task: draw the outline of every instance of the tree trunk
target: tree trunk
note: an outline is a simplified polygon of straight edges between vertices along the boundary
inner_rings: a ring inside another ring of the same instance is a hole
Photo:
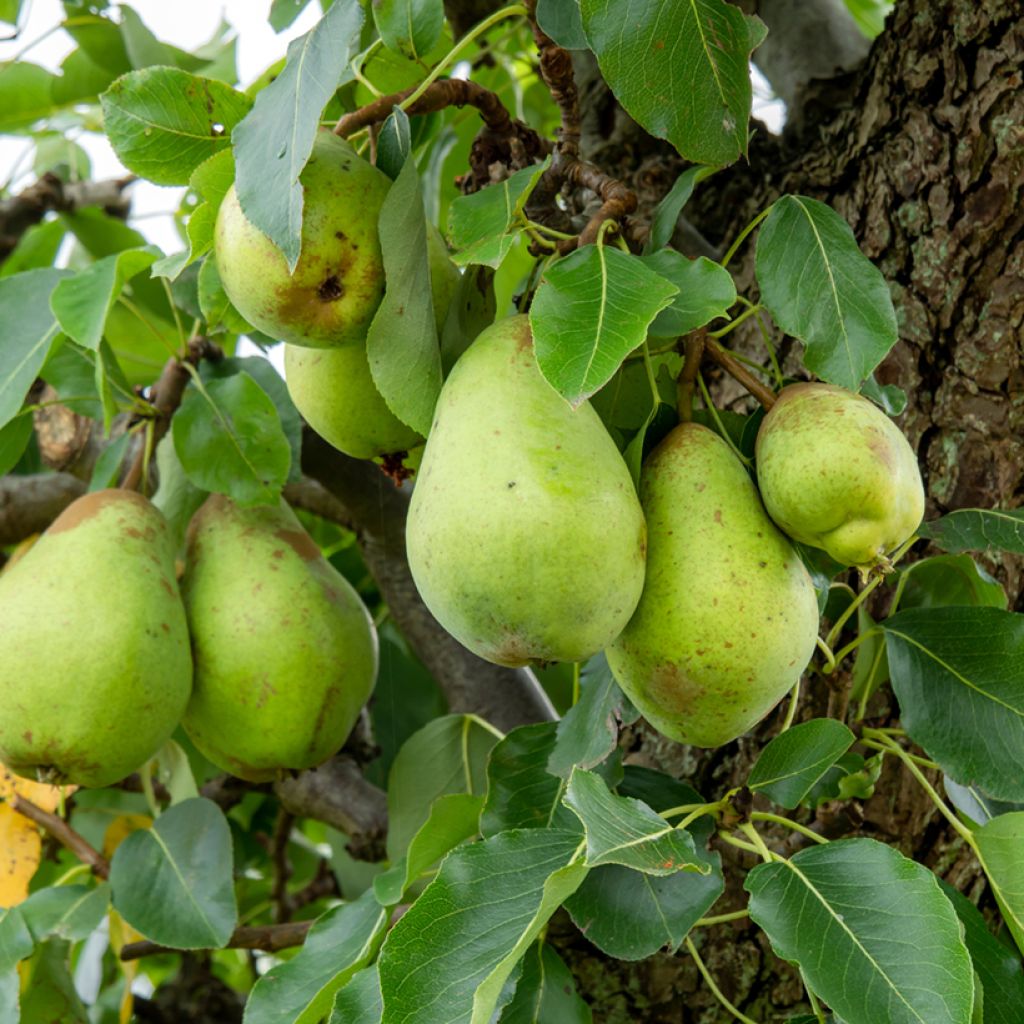
[[[891,282],[901,340],[877,373],[881,382],[901,385],[910,399],[901,425],[919,452],[928,495],[928,519],[959,506],[1019,506],[1024,463],[1021,350],[1024,303],[1024,7],[1020,0],[901,0],[860,72],[808,94],[797,125],[780,138],[761,130],[754,136],[749,163],[718,173],[702,186],[687,213],[699,234],[719,252],[755,214],[782,193],[803,193],[830,203],[849,221],[863,249]],[[722,1024],[733,1019],[714,999],[686,954],[660,955],[636,964],[609,960],[592,947],[563,916],[549,932],[569,962],[594,1013],[595,1024]],[[889,763],[871,801],[822,807],[814,825],[827,836],[866,834],[897,845],[991,910],[977,863],[948,830],[916,783]],[[773,955],[763,935],[742,921],[695,932],[695,940],[724,993],[754,1020],[769,1022],[808,1010],[797,973]],[[677,156],[641,132],[601,94],[603,84],[580,63],[586,155],[639,189],[642,212],[652,207],[682,166]],[[714,752],[681,747],[640,726],[624,739],[629,761],[654,766],[693,782],[710,800],[743,783],[761,747],[778,729],[782,711],[770,716],[753,735]],[[806,682],[799,718],[843,713],[850,676],[842,675],[829,687],[817,676]],[[742,874],[755,860],[725,846],[721,851],[729,886],[714,913],[744,906]],[[995,555],[987,563],[1009,592],[1011,606],[1022,607],[1022,559]],[[756,295],[750,244],[737,282],[746,295]],[[876,696],[870,714],[898,718],[892,696]],[[736,331],[738,347],[761,347],[759,336]],[[746,401],[725,385],[722,398]],[[786,851],[787,836],[777,835],[778,849]]]

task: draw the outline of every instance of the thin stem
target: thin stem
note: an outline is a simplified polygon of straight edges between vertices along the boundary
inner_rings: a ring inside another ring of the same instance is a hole
[[[151,816],[155,821],[160,815],[160,805],[156,798],[154,791],[152,776],[153,761],[148,761],[140,769],[139,774],[142,791],[146,801]]]
[[[536,221],[531,220],[523,215],[522,221],[525,226],[534,230],[548,235],[555,239],[566,240],[571,240],[577,237]]]
[[[777,355],[768,330],[761,315],[759,307],[755,313],[755,319],[762,337],[772,368],[776,383],[779,388],[783,387],[785,382],[784,375],[778,362]],[[743,296],[738,296],[738,301],[749,308],[754,308],[755,304]]]
[[[760,856],[761,852],[758,847],[735,837],[723,831],[718,831],[718,838],[727,844],[746,851]]]
[[[719,924],[743,919],[749,917],[749,910],[745,908],[737,911],[707,917],[698,919],[693,926],[694,928],[711,926]]]
[[[652,398],[653,407],[656,409],[661,401],[651,358],[648,342],[645,337],[642,347],[643,360],[646,374]]]
[[[930,770],[941,771],[941,766],[929,759],[904,751],[906,756],[922,767]],[[862,738],[859,742],[864,746],[872,750],[883,753],[891,753],[891,747],[873,740]]]
[[[753,824],[748,822],[739,825],[737,829],[749,837],[758,853],[767,864],[776,861],[780,861],[784,859],[770,850]],[[789,825],[788,819],[782,819]]]
[[[726,335],[736,328],[749,318],[757,315],[761,308],[759,305],[753,305],[722,328],[716,331],[709,332],[709,337],[720,338]]]
[[[742,243],[757,226],[760,222],[766,218],[773,208],[774,203],[759,213],[740,233],[729,248],[720,263],[724,269],[728,264]]]
[[[604,243],[607,232],[617,226],[616,220],[608,219],[601,223],[597,233],[596,243],[599,248]]]
[[[824,674],[829,674],[835,670],[838,659],[826,641],[822,640],[819,635],[816,639],[816,645],[821,652],[825,657],[826,661],[823,670]]]
[[[684,829],[695,820],[707,814],[715,814],[723,808],[727,801],[719,801],[714,803],[708,804],[695,808],[680,821],[675,827],[678,829]]]
[[[581,664],[578,660],[573,665],[572,696],[572,706],[575,706],[579,701],[580,698]]]
[[[839,664],[862,643],[871,638],[878,635],[883,632],[880,628],[871,628],[860,635],[835,653],[832,668],[827,670],[830,672]]]
[[[368,79],[364,75],[362,69],[368,59],[375,49],[382,44],[383,40],[378,37],[360,54],[356,56],[350,64],[353,76],[357,81],[364,85],[373,96],[379,97],[384,94]]]
[[[801,970],[801,976],[806,994],[814,1014],[820,1024],[826,1024],[826,1019],[823,1011],[815,995],[809,986]]]
[[[69,850],[98,877],[105,879],[109,876],[109,863],[86,839],[70,827],[63,818],[39,807],[24,797],[15,794],[6,801],[12,810],[33,821],[56,839]],[[61,786],[60,792],[63,799],[64,790]]]
[[[750,816],[752,821],[763,821],[776,823],[803,835],[822,845],[828,844],[829,840],[806,826],[791,820],[783,816],[767,812],[753,811]]]
[[[715,423],[720,434],[735,454],[746,467],[750,468],[751,462],[736,446],[725,428],[704,381],[702,374],[698,372],[696,378],[705,406]]]
[[[737,1020],[746,1024],[758,1024],[744,1014],[732,1003],[726,997],[719,988],[697,951],[691,939],[688,935],[685,940],[687,951],[693,959],[701,975],[715,997],[726,1010]]]
[[[780,735],[789,729],[793,724],[798,706],[801,692],[802,676],[795,684],[790,693],[790,702],[780,731]]]

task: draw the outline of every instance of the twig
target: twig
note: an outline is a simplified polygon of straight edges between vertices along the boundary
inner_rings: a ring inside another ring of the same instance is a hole
[[[777,399],[774,391],[762,382],[757,380],[737,359],[713,338],[709,336],[705,342],[705,350],[708,356],[738,382],[744,386],[748,392],[756,398],[766,411],[771,409]]]
[[[682,422],[692,421],[692,409],[696,378],[703,356],[707,332],[707,328],[700,328],[686,336],[684,343],[685,358],[683,367],[677,379],[677,411]]]
[[[15,794],[7,800],[13,810],[36,823],[69,850],[98,877],[105,879],[109,876],[109,863],[87,840],[74,830],[60,817],[41,808],[20,795]]]
[[[287,849],[295,819],[291,813],[282,807],[279,812],[272,839],[270,852],[273,865],[273,883],[270,897],[276,908],[276,923],[285,923],[290,919],[292,908],[287,889],[287,884],[292,874],[292,866],[288,856]]]
[[[302,945],[314,921],[303,921],[261,926],[241,926],[234,931],[224,948],[261,950],[271,952]],[[148,956],[164,953],[181,953],[182,951],[147,941],[141,941],[126,944],[121,950],[120,957],[121,961],[129,961]]]

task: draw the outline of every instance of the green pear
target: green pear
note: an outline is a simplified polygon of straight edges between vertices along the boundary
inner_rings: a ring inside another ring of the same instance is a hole
[[[168,739],[185,710],[192,683],[192,666],[185,615],[175,577],[174,548],[165,519],[145,497],[127,490],[104,490],[84,495],[69,506],[26,554],[0,576],[0,760],[18,774],[53,782],[99,787],[115,783],[141,767]]]
[[[226,293],[241,315],[255,327],[274,338],[310,347],[329,347],[363,339],[383,295],[385,280],[377,229],[378,215],[390,185],[388,177],[357,155],[351,145],[328,130],[319,131],[309,160],[300,176],[304,199],[300,255],[293,274],[289,272],[285,256],[243,213],[233,185],[219,208],[215,231],[215,248],[218,270]]]
[[[823,549],[837,562],[866,569],[886,561],[885,556],[914,534],[924,514],[924,493],[916,455],[897,426],[869,400],[844,389],[821,383],[800,383],[784,388],[759,428],[756,449],[758,482],[766,509],[779,527],[797,541]]]
[[[183,594],[191,631],[195,664],[195,686],[182,725],[199,750],[219,767],[249,781],[270,781],[289,771],[318,766],[342,746],[373,689],[377,664],[377,637],[365,607],[350,584],[332,567],[286,505],[241,508],[222,495],[212,495],[196,513],[189,527]]]
[[[407,518],[408,562],[421,597],[443,627],[465,646],[489,662],[510,666],[585,659],[613,640],[631,616],[644,582],[645,523],[628,470],[596,413],[586,401],[574,409],[545,381],[537,365],[527,316],[513,316],[484,330],[457,362],[441,392]]]
[[[797,683],[815,648],[818,620],[816,596],[809,575],[789,542],[771,522],[744,467],[720,436],[697,424],[683,423],[670,432],[646,460],[641,477],[641,500],[648,524],[648,557],[646,583],[636,613],[607,652],[608,666],[624,691],[656,730],[676,741],[703,747],[717,747],[745,733]]]

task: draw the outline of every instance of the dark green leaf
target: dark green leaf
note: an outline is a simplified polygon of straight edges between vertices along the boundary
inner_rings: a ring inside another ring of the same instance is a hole
[[[885,631],[892,684],[900,704],[902,724],[914,741],[923,747],[955,780],[965,785],[977,784],[997,799],[1024,800],[1024,617],[996,608],[956,608],[909,609],[881,623]]]
[[[1024,954],[1024,810],[1000,815],[990,820],[975,832],[980,860],[991,884],[1002,914],[1020,950]]]
[[[610,89],[629,114],[652,135],[668,140],[687,159],[699,164],[724,165],[747,153],[747,135],[752,96],[749,68],[750,53],[763,39],[766,31],[759,19],[747,17],[723,0],[699,0],[667,5],[661,0],[633,0],[625,10],[619,0],[580,0],[584,31]]]
[[[889,847],[864,837],[804,849],[789,859],[756,866],[745,879],[751,918],[765,931],[777,955],[798,965],[813,991],[852,1024],[969,1024],[973,997],[973,972],[954,912],[939,889],[935,875]]]
[[[24,413],[16,416],[0,429],[0,476],[4,475],[16,466],[28,445],[33,433],[33,420],[31,414]]]
[[[963,554],[934,556],[911,564],[900,570],[900,575],[906,577],[901,604],[903,609],[947,606],[987,606],[1005,609],[1007,605],[1007,596],[1001,585],[969,556]]]
[[[361,5],[350,0],[337,0],[313,29],[289,44],[286,65],[273,81],[258,93],[252,109],[232,134],[237,170],[237,193],[244,215],[283,252],[290,268],[294,268],[300,253],[303,191],[298,178],[312,150],[322,111],[337,89],[352,78],[350,62],[357,51],[364,17]]]
[[[367,354],[374,383],[394,415],[425,437],[429,433],[442,381],[440,352],[436,328],[427,251],[426,222],[415,164],[410,158],[385,197],[379,216],[379,236],[387,286],[384,296],[371,322],[366,341]]]
[[[726,317],[728,309],[736,302],[736,289],[731,274],[720,265],[704,257],[690,259],[672,249],[662,249],[642,258],[646,265],[677,287],[678,291],[670,305],[659,312],[647,331],[654,337],[675,337],[683,335],[719,317]]]
[[[441,0],[377,0],[372,6],[374,19],[382,40],[388,48],[412,60],[420,60],[433,48],[439,39],[444,23],[445,13]]]
[[[78,885],[56,886],[38,890],[19,906],[20,911],[36,942],[40,942],[52,937],[75,941],[83,939],[94,931],[106,915],[110,900],[110,887],[104,884],[99,886]]]
[[[96,461],[90,478],[88,490],[92,492],[117,487],[121,477],[122,463],[134,439],[131,434],[125,433],[108,445]]]
[[[19,908],[0,909],[0,971],[12,967],[31,954],[34,944],[32,935]]]
[[[847,222],[829,206],[807,197],[786,195],[775,203],[759,233],[756,252],[756,272],[764,303],[781,329],[805,342],[804,364],[822,380],[856,391],[898,339],[896,318],[888,286],[880,271],[863,255]]]
[[[54,262],[66,232],[66,226],[60,218],[32,226],[21,236],[16,247],[0,266],[0,278],[8,277],[26,270],[49,267]]]
[[[575,407],[609,381],[628,354],[644,342],[648,328],[660,310],[669,305],[679,288],[648,268],[639,258],[604,245],[587,245],[551,265],[543,275],[530,310],[530,322],[538,364],[546,380]]]
[[[561,47],[568,49],[586,50],[588,45],[584,32],[578,0],[538,0],[536,11],[537,23],[546,34]]]
[[[955,511],[937,520],[922,524],[918,532],[923,536],[931,538],[939,547],[954,553],[972,550],[999,549],[1024,554],[1024,509],[1001,510],[997,509],[964,509]]]
[[[25,965],[26,987],[22,990],[20,1024],[89,1024],[88,1014],[77,993],[69,969],[69,943],[55,939],[41,944]]]
[[[651,222],[650,233],[645,252],[657,251],[670,244],[679,216],[692,194],[696,186],[716,171],[715,167],[703,165],[695,165],[684,170],[676,180],[672,187],[655,209]]]
[[[747,784],[751,789],[761,791],[775,803],[786,808],[796,808],[814,785],[855,741],[853,733],[841,722],[828,718],[821,718],[798,724],[773,739],[763,750],[748,777]]]
[[[111,864],[110,880],[115,908],[129,924],[155,943],[181,949],[218,948],[226,944],[238,922],[232,880],[232,848],[230,830],[222,811],[210,800],[198,798],[184,801],[166,810],[149,828],[133,832],[118,846]]]
[[[51,93],[57,77],[44,68],[26,61],[17,61],[0,64],[0,133],[13,133],[27,129],[41,119],[51,114],[55,108]]]
[[[524,957],[522,970],[512,999],[504,1009],[498,1024],[590,1024],[592,1017],[590,1008],[579,996],[572,973],[554,950],[546,943],[540,941],[531,946]]]
[[[999,815],[1024,809],[1024,802],[997,801],[975,786],[969,787],[963,786],[951,779],[948,775],[943,775],[943,788],[956,809],[971,822],[979,826]]]
[[[441,335],[441,348],[442,370],[446,376],[459,357],[483,329],[493,323],[496,313],[496,303],[494,287],[494,272],[490,267],[478,265],[465,268],[451,300],[446,320]]]
[[[119,159],[131,170],[161,185],[186,185],[192,173],[202,162],[230,145],[231,132],[249,110],[251,103],[245,95],[218,81],[193,75],[178,68],[154,67],[130,72],[115,81],[101,97],[106,133]]]
[[[380,1024],[383,1011],[379,974],[376,963],[356,973],[349,982],[338,994],[335,1000],[334,1008],[328,1024]]]
[[[310,931],[299,953],[289,961],[272,968],[257,981],[248,999],[244,1019],[245,1024],[319,1024],[330,1010],[337,994],[373,956],[383,935],[388,915],[369,891],[354,902],[333,908],[320,917]]]
[[[397,179],[412,150],[412,134],[409,118],[401,108],[396,106],[381,127],[377,142],[377,151],[376,166],[393,180]]]
[[[135,69],[147,68],[156,65],[175,66],[176,62],[173,48],[159,41],[155,35],[147,28],[137,13],[133,8],[126,6],[121,11],[121,31],[128,57]]]
[[[197,294],[201,312],[206,322],[207,332],[211,334],[222,333],[252,333],[252,328],[233,306],[223,286],[214,254],[210,253],[200,265],[197,283],[198,289]]]
[[[241,505],[266,504],[276,501],[289,474],[291,450],[274,403],[252,377],[243,372],[199,386],[193,381],[172,421],[174,445],[181,464],[191,482],[203,490],[225,493]]]

